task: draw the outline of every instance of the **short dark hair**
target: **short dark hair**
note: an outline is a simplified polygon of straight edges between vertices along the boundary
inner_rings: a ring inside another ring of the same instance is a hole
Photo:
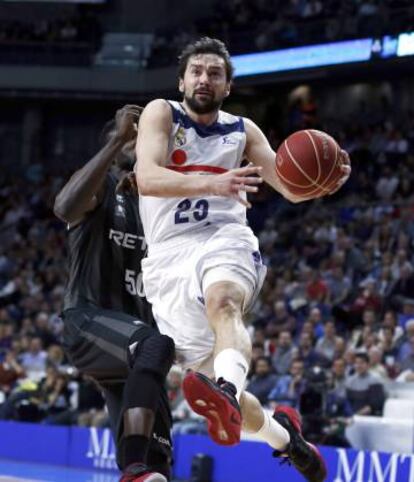
[[[208,37],[202,37],[202,38],[187,45],[182,51],[178,58],[179,62],[178,67],[179,78],[183,79],[185,71],[187,67],[188,61],[191,56],[203,54],[214,54],[220,56],[225,61],[226,74],[227,80],[230,81],[233,79],[234,69],[229,52],[222,41]]]
[[[355,359],[359,359],[364,361],[365,363],[369,364],[369,358],[367,354],[368,353],[362,352],[355,354]]]
[[[259,348],[264,349],[264,345],[263,342],[257,341],[252,343],[252,348]]]
[[[255,361],[256,365],[257,365],[258,362],[263,361],[268,364],[269,367],[273,366],[272,365],[270,357],[262,355],[263,356],[258,356]]]

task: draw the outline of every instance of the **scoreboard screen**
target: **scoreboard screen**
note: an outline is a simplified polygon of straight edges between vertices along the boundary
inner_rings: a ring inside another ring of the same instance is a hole
[[[233,56],[232,61],[234,65],[236,77],[273,73],[327,66],[365,62],[375,59],[384,59],[414,55],[414,32],[392,36],[386,36],[379,38],[369,38],[327,43],[286,49]]]

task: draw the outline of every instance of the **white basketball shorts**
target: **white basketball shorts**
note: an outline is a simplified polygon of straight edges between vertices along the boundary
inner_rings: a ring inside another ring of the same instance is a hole
[[[161,333],[168,335],[175,340],[177,360],[185,368],[199,369],[212,355],[215,339],[206,316],[204,301],[204,294],[210,285],[219,281],[233,281],[245,289],[245,311],[253,304],[264,281],[266,269],[262,262],[258,247],[258,241],[249,227],[238,224],[229,224],[197,236],[189,237],[187,241],[175,247],[169,242],[149,250],[148,257],[142,261],[144,287],[148,301],[152,304],[154,316]]]

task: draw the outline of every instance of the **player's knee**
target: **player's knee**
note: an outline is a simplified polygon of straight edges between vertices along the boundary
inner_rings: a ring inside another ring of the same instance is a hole
[[[152,335],[143,341],[141,346],[137,350],[134,366],[141,368],[141,369],[155,373],[164,379],[169,371],[174,361],[175,355],[175,346],[173,341],[170,337],[156,333]]]
[[[226,314],[231,316],[236,315],[241,312],[245,294],[242,288],[237,286],[233,283],[224,283],[219,286],[213,286],[207,290],[206,299],[206,303],[207,315],[211,315],[212,317],[219,316]]]

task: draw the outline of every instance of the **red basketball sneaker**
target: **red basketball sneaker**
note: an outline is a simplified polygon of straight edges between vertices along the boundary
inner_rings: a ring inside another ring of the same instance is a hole
[[[207,419],[208,431],[211,438],[219,445],[235,445],[240,442],[241,424],[241,417],[240,408],[236,398],[236,387],[232,384],[220,378],[217,383],[200,373],[190,371],[185,377],[183,381],[183,391],[186,399],[193,411]]]
[[[126,469],[121,478],[119,482],[168,482],[166,478],[162,474],[153,472],[144,464],[137,463],[131,465]]]
[[[327,470],[323,459],[318,449],[313,445],[305,441],[301,433],[301,418],[299,413],[293,408],[285,406],[280,406],[276,408],[273,416],[275,420],[287,430],[290,436],[290,442],[286,452],[282,453],[278,451],[274,451],[274,457],[286,457],[292,464],[305,478],[309,482],[325,482],[327,475]]]

